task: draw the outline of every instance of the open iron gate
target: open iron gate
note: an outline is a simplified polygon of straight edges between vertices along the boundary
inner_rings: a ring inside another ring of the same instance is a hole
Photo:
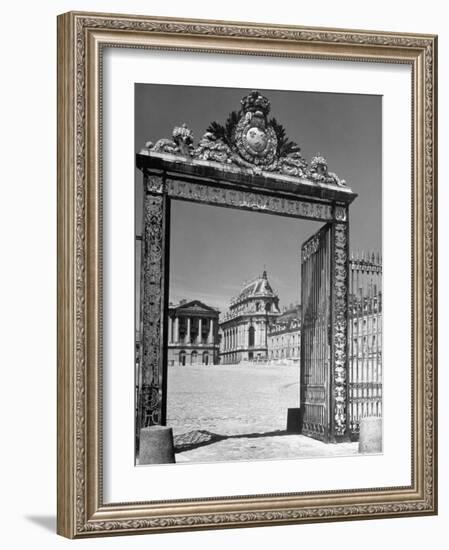
[[[348,229],[346,223],[328,223],[303,244],[301,250],[301,294],[302,310],[300,390],[301,432],[305,435],[327,442],[339,442],[349,439],[347,405],[348,399],[347,369],[348,358],[347,354],[348,272]]]

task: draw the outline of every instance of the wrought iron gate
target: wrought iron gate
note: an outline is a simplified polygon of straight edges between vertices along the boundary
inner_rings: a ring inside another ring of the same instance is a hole
[[[319,439],[327,439],[329,407],[327,395],[327,388],[330,357],[330,254],[331,247],[330,238],[330,226],[326,225],[322,229],[303,244],[301,252],[301,291],[302,313],[301,352],[301,409],[302,433]]]
[[[328,223],[302,245],[301,254],[301,290],[302,312],[300,392],[301,433],[326,442],[339,442],[349,439],[347,366],[348,266],[348,223]]]

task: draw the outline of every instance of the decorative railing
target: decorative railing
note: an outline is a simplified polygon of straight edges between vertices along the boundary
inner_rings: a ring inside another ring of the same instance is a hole
[[[379,254],[364,254],[350,258],[349,329],[348,333],[349,351],[349,411],[351,438],[357,441],[359,433],[361,419],[370,416],[382,417],[382,262]]]

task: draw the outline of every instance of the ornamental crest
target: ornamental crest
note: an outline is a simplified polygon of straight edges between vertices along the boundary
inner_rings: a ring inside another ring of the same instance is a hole
[[[346,186],[345,181],[340,179],[335,173],[328,171],[327,159],[320,155],[315,156],[309,165],[301,153],[300,147],[288,138],[285,128],[274,117],[268,118],[271,108],[270,101],[258,91],[252,91],[240,100],[240,110],[231,112],[224,124],[214,121],[208,127],[196,147],[193,142],[193,134],[185,124],[174,128],[171,139],[160,139],[154,144],[148,141],[141,153],[145,155],[155,153],[175,155],[189,161],[205,161],[218,164],[223,169],[226,165],[243,169],[252,173],[268,172],[304,180],[317,185]]]
[[[269,100],[256,91],[254,91],[241,100],[242,108],[240,117],[235,130],[235,145],[237,150],[241,157],[250,163],[263,166],[269,165],[274,162],[277,150],[278,141],[273,127],[268,123],[267,118],[270,108]]]

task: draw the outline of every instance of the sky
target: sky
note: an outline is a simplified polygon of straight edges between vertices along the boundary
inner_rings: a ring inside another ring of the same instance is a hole
[[[281,307],[300,301],[300,248],[302,243],[321,227],[321,223],[174,200],[172,204],[170,253],[170,301],[177,303],[180,299],[199,299],[223,311],[227,308],[230,298],[237,294],[245,280],[256,278],[266,268],[271,283],[278,293]],[[318,152],[327,158],[330,171],[336,172],[358,196],[350,207],[350,250],[381,251],[382,228],[381,219],[382,193],[382,96],[269,90],[260,89],[271,102],[270,117],[274,116],[285,128],[288,136],[300,146],[302,154],[308,161]],[[170,138],[173,127],[185,123],[193,132],[196,145],[212,120],[224,123],[230,111],[239,109],[241,99],[250,89],[142,84],[135,84],[135,151],[139,151],[147,141],[156,141],[162,137]],[[136,233],[141,232],[142,198],[142,174],[136,169]],[[138,282],[139,261],[137,257],[135,278]]]

